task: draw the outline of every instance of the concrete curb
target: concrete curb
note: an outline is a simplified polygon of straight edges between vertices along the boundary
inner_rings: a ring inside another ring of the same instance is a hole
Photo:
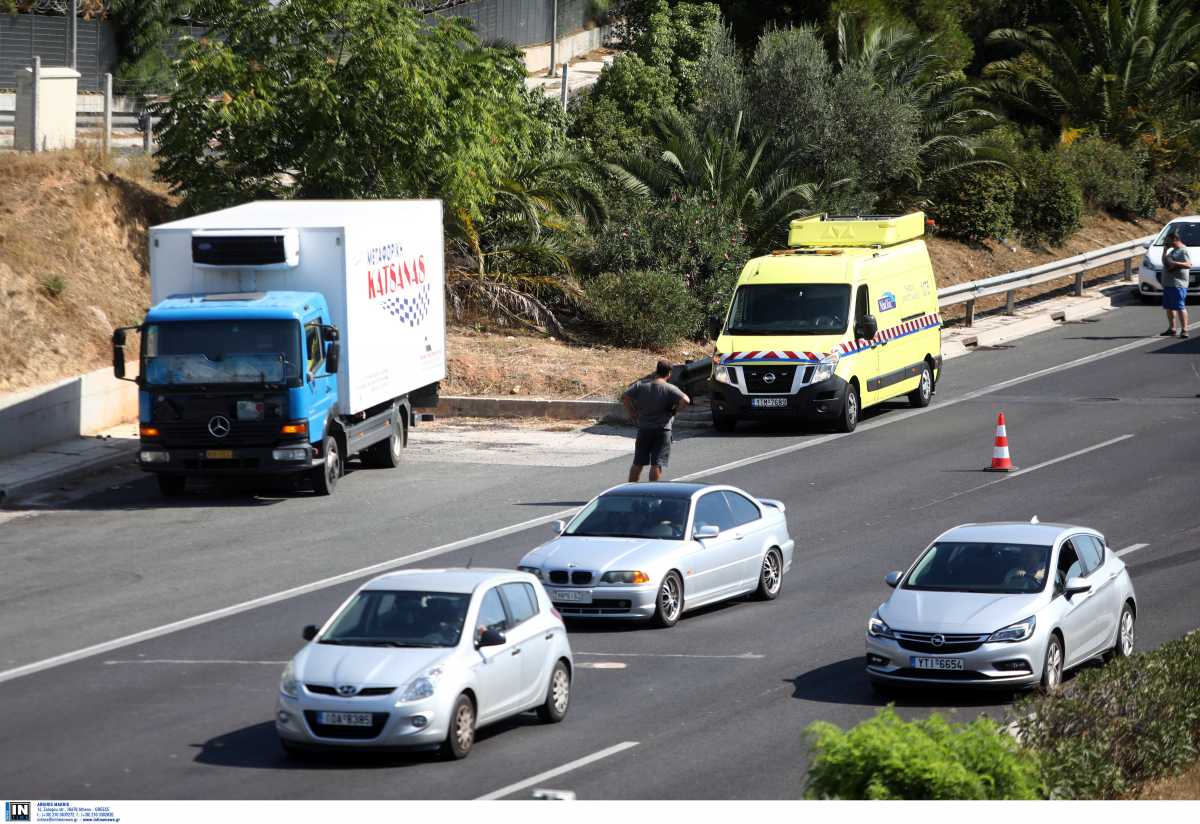
[[[451,417],[518,418],[542,418],[565,420],[597,419],[620,423],[627,422],[622,404],[614,401],[577,401],[549,399],[493,397],[441,396],[435,414]]]
[[[136,439],[120,445],[114,444],[111,449],[66,468],[56,468],[39,475],[0,488],[0,507],[10,504],[22,498],[57,487],[65,483],[126,464],[133,467],[140,444]]]
[[[973,349],[995,346],[1052,329],[1063,323],[1102,314],[1115,308],[1109,295],[1099,295],[1094,297],[1058,307],[1049,307],[1035,315],[1013,319],[1009,322],[977,332],[967,327],[955,327],[943,340],[943,359],[948,360],[970,353]]]

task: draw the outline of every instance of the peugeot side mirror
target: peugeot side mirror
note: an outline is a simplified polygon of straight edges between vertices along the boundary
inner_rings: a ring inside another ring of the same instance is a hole
[[[700,524],[695,529],[693,535],[696,540],[704,540],[718,537],[720,533],[720,528],[714,524]]]
[[[1072,577],[1067,581],[1065,589],[1065,594],[1068,598],[1072,596],[1090,591],[1092,585],[1086,579],[1079,577]]]
[[[487,647],[503,645],[506,641],[506,634],[502,631],[492,628],[486,628],[480,634],[477,643],[477,647]]]
[[[561,535],[564,531],[566,527],[566,522],[562,520],[556,520],[551,523],[551,526],[554,532]]]
[[[856,325],[855,334],[858,339],[867,340],[873,339],[878,332],[878,323],[876,319],[873,315],[864,315]]]
[[[340,363],[340,343],[336,340],[328,344],[326,355],[326,372],[329,374],[337,374]]]
[[[318,627],[314,625],[306,625],[302,632],[302,636],[305,641],[312,641],[316,636],[318,632]]]
[[[708,316],[707,322],[709,337],[714,340],[718,338],[720,334],[722,325],[721,318],[715,315]]]
[[[884,580],[887,586],[892,588],[896,588],[903,576],[903,571],[892,571],[887,574]]]

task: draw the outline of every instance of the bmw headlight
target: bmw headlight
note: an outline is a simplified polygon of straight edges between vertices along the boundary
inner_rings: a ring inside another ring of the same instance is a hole
[[[895,637],[890,627],[876,614],[869,619],[867,629],[868,635],[879,638],[894,639]]]
[[[1031,616],[1022,621],[1012,624],[991,634],[986,642],[1016,642],[1028,640],[1033,635],[1036,624],[1035,617]]]
[[[601,583],[610,584],[624,584],[629,585],[644,584],[649,582],[650,578],[645,572],[638,570],[630,571],[612,571],[604,573],[601,577]]]
[[[540,567],[521,565],[517,567],[518,570],[532,575],[540,580],[542,579],[542,572]]]
[[[442,671],[440,667],[436,667],[416,678],[407,685],[399,700],[401,702],[409,702],[423,700],[433,696],[436,686],[436,682]]]
[[[289,697],[296,698],[300,697],[301,683],[295,676],[294,666],[293,662],[289,662],[285,668],[281,676],[279,688],[282,693]]]
[[[814,383],[826,380],[833,377],[841,355],[835,351],[824,357],[817,364],[812,380]]]

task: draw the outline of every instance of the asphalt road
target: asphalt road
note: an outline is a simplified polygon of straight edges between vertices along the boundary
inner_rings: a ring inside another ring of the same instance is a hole
[[[677,442],[670,474],[731,483],[786,502],[798,558],[776,602],[736,601],[689,615],[672,631],[572,623],[571,642],[580,668],[567,722],[544,728],[531,715],[484,731],[469,760],[449,765],[424,756],[342,757],[290,763],[278,750],[270,720],[279,671],[300,644],[300,627],[321,621],[362,579],[343,581],[13,678],[14,668],[466,538],[468,545],[427,557],[419,565],[513,566],[526,550],[549,536],[542,524],[475,542],[469,538],[574,506],[624,476],[623,459],[578,469],[426,463],[397,472],[361,471],[348,476],[332,499],[287,492],[194,494],[182,503],[162,503],[147,480],[114,475],[112,488],[44,513],[0,524],[0,784],[8,793],[44,798],[470,798],[493,793],[627,741],[637,744],[539,783],[590,798],[787,798],[802,794],[806,752],[803,731],[815,719],[847,725],[870,715],[879,703],[861,675],[865,618],[887,595],[883,574],[906,565],[938,531],[961,522],[1032,517],[1085,524],[1105,532],[1112,548],[1147,545],[1126,557],[1139,595],[1139,647],[1150,647],[1200,626],[1200,516],[1193,491],[1200,483],[1195,426],[1200,412],[1200,340],[1147,340],[1162,327],[1161,310],[1129,306],[1091,323],[1069,324],[1001,351],[978,352],[951,362],[931,408],[915,414],[900,404],[871,415],[851,437],[751,428],[731,436],[702,435]],[[916,716],[936,709],[957,718],[1004,715],[1004,696],[931,693],[902,699],[901,713]],[[1014,461],[1028,472],[1009,478],[985,474],[996,411],[1006,413]],[[719,468],[758,455],[752,464]]]

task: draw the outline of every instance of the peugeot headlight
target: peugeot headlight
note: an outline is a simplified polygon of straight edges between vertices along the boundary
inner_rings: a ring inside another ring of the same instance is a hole
[[[733,383],[729,368],[724,366],[714,366],[713,375],[713,379],[717,382],[727,384]]]
[[[281,676],[279,688],[282,693],[289,697],[296,698],[300,697],[301,686],[300,682],[295,676],[294,666],[293,662],[289,662],[285,668]]]
[[[407,685],[399,700],[401,702],[409,702],[422,700],[432,697],[435,691],[436,682],[442,671],[440,667],[436,667],[416,678]]]
[[[608,584],[644,584],[649,582],[650,578],[645,572],[638,570],[631,571],[612,571],[604,573],[601,577],[601,582]]]
[[[1022,621],[1012,624],[991,634],[986,642],[1016,642],[1028,640],[1033,634],[1036,625],[1035,616],[1030,616]]]
[[[826,380],[833,377],[841,355],[835,351],[824,357],[817,364],[813,377],[812,382],[818,382]]]
[[[517,567],[518,570],[532,575],[540,580],[542,579],[542,571],[540,567],[521,565]]]
[[[868,635],[879,638],[894,639],[894,635],[890,627],[876,614],[869,619],[867,629]]]

